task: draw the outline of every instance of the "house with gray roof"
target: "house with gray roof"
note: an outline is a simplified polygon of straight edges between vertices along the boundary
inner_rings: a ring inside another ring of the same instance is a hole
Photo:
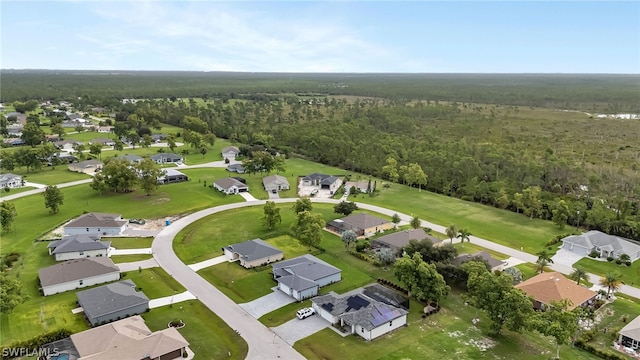
[[[87,235],[119,235],[126,229],[128,222],[123,220],[121,214],[101,213],[94,212],[81,215],[64,226],[64,235],[71,235],[83,234]]]
[[[622,328],[619,332],[619,337],[618,341],[622,346],[638,351],[640,348],[640,315],[639,315]]]
[[[235,172],[241,174],[245,173],[246,170],[245,169],[240,162],[236,164],[231,164],[226,167],[227,171],[231,172]]]
[[[325,189],[334,192],[339,188],[342,182],[340,178],[335,176],[318,173],[313,173],[306,176],[301,179],[301,184],[304,186],[314,186],[320,189]]]
[[[341,235],[345,231],[350,230],[354,231],[357,236],[368,236],[394,228],[394,224],[389,220],[382,219],[365,213],[358,213],[343,218],[330,221],[326,223],[326,229]]]
[[[66,236],[59,240],[50,242],[48,246],[49,255],[55,255],[56,261],[63,261],[88,257],[108,257],[111,243],[110,241],[100,241],[100,235],[93,235],[79,234]]]
[[[177,170],[173,169],[164,169],[164,174],[158,178],[158,183],[161,184],[168,184],[181,182],[188,181],[189,179],[187,175]]]
[[[491,256],[487,251],[481,251],[471,254],[462,254],[453,259],[452,260],[452,264],[456,266],[460,266],[465,263],[471,261],[478,259],[485,262],[489,265],[491,271],[498,270],[503,270],[506,265],[507,265],[505,261],[496,259]]]
[[[273,275],[278,284],[277,288],[299,301],[318,295],[319,288],[341,280],[341,271],[340,269],[325,262],[310,254],[306,254],[299,257],[273,264]]]
[[[368,341],[372,340],[389,332],[401,327],[406,326],[408,310],[375,299],[368,296],[361,289],[357,289],[346,294],[339,295],[334,292],[311,299],[312,306],[318,315],[333,324],[352,334],[356,334]]]
[[[263,178],[263,186],[267,192],[276,192],[284,190],[289,190],[290,186],[288,181],[286,177],[279,175],[271,175]]]
[[[221,150],[221,152],[223,159],[226,159],[233,160],[240,152],[239,148],[235,146],[227,146]]]
[[[39,269],[39,278],[42,291],[45,296],[108,282],[120,280],[120,272],[118,267],[107,257],[94,257],[71,260],[47,267]]]
[[[216,189],[228,195],[231,194],[236,194],[242,192],[249,192],[249,186],[238,180],[234,178],[229,177],[227,178],[219,179],[215,181],[213,185],[215,189]]]
[[[80,161],[82,162],[73,163],[68,165],[68,169],[71,171],[89,174],[93,174],[96,172],[101,170],[104,165],[101,161],[95,160]]]
[[[136,291],[136,284],[131,280],[125,280],[78,292],[77,294],[78,303],[82,309],[91,326],[101,325],[105,323],[117,320],[146,312],[149,308],[149,299],[142,291]]]
[[[97,138],[90,141],[89,140],[89,144],[99,144],[103,146],[114,146],[115,144],[115,140],[106,138]]]
[[[255,239],[226,246],[222,248],[224,254],[230,262],[239,261],[240,265],[246,268],[251,268],[275,262],[283,259],[283,252],[279,249],[261,239]]]
[[[133,164],[142,162],[145,159],[141,156],[137,155],[133,154],[134,155],[125,155],[117,157],[115,158],[121,160],[125,160]]]
[[[18,175],[10,173],[5,173],[7,174],[0,174],[0,187],[1,189],[8,188],[18,188],[23,186],[22,183],[22,177]]]
[[[158,153],[160,154],[155,154],[150,156],[150,159],[160,165],[170,163],[168,164],[175,163],[182,163],[183,159],[182,157],[176,154],[172,153]]]
[[[434,245],[439,245],[443,242],[437,238],[427,234],[421,227],[417,229],[411,229],[400,231],[387,235],[382,236],[371,241],[371,247],[385,247],[389,248],[395,252],[398,252],[409,244],[411,240],[419,242],[424,241],[429,241]]]
[[[581,255],[588,256],[593,251],[597,252],[601,258],[611,257],[616,258],[623,254],[627,254],[630,258],[632,262],[640,258],[640,244],[631,240],[594,230],[578,235],[572,235],[562,239],[563,244],[562,248]]]

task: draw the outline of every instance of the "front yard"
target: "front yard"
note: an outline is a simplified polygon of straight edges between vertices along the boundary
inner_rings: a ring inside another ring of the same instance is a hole
[[[624,283],[631,286],[640,286],[640,260],[634,261],[630,267],[623,264],[619,265],[615,263],[615,261],[610,262],[604,261],[600,261],[587,257],[586,257],[573,264],[573,267],[580,266],[584,268],[588,272],[604,276],[605,275],[611,272],[617,271],[622,275],[620,280]]]

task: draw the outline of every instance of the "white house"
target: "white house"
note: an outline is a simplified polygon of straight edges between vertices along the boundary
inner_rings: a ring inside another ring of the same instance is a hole
[[[290,186],[288,181],[286,177],[279,175],[271,175],[263,178],[263,185],[266,191],[268,192],[285,190],[289,190]]]
[[[128,222],[123,220],[121,214],[97,213],[88,213],[81,216],[70,222],[64,226],[64,235],[71,235],[85,234],[89,235],[117,235],[122,233],[126,228]]]
[[[0,177],[0,189],[9,188],[15,188],[22,187],[22,178],[21,176],[9,173],[5,173],[7,174],[1,174]]]
[[[160,165],[170,163],[180,163],[184,160],[183,159],[182,157],[176,154],[172,153],[158,153],[160,154],[155,154],[150,156],[150,159]]]
[[[343,295],[339,295],[334,292],[324,295],[316,297],[312,299],[312,306],[318,315],[333,324],[340,324],[341,328],[346,328],[352,334],[356,334],[368,341],[372,340],[389,332],[406,325],[408,312],[404,309],[393,305],[370,297],[362,293],[354,293],[353,291]]]
[[[85,287],[118,280],[120,279],[120,273],[118,267],[114,264],[112,260],[106,257],[97,257],[93,258],[85,258],[66,261],[61,263],[40,269],[39,272],[40,285],[45,296]]]
[[[598,231],[593,230],[579,235],[572,235],[562,239],[563,244],[562,248],[581,255],[588,256],[593,251],[597,252],[599,256],[603,258],[610,257],[616,258],[623,254],[627,254],[632,261],[636,260],[640,258],[640,245],[630,240]]]
[[[225,159],[234,160],[235,158],[240,152],[239,148],[234,146],[230,146],[223,148],[221,152],[223,159]]]
[[[230,262],[239,261],[240,265],[246,268],[251,268],[274,262],[283,259],[283,252],[270,244],[261,239],[255,239],[247,241],[229,245],[222,248],[224,254]]]
[[[318,295],[319,288],[341,280],[341,270],[323,261],[312,255],[306,254],[296,258],[274,264],[273,269],[274,278],[278,283],[278,289],[299,301]]]
[[[314,173],[307,176],[303,177],[301,181],[302,185],[307,186],[314,186],[320,189],[325,189],[334,192],[339,188],[342,183],[341,179],[339,177],[318,173]]]
[[[111,243],[110,241],[100,241],[100,235],[83,235],[72,235],[66,236],[60,240],[50,242],[48,246],[50,256],[51,255],[55,255],[56,261],[64,261],[68,260],[92,257],[108,257]]]
[[[245,184],[236,179],[228,177],[230,178],[226,178],[220,179],[215,181],[213,185],[216,189],[228,195],[231,194],[236,194],[242,192],[249,192],[249,187]]]

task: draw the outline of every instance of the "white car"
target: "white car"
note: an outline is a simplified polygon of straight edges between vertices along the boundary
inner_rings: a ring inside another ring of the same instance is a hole
[[[296,314],[299,320],[300,319],[304,319],[315,314],[315,310],[313,308],[309,307],[308,307],[306,308],[305,308],[298,310]]]

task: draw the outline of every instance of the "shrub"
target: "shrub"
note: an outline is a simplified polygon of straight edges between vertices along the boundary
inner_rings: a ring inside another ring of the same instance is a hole
[[[600,254],[595,250],[593,250],[589,253],[589,257],[594,258],[598,258]]]
[[[62,329],[57,330],[40,335],[30,339],[13,343],[8,346],[2,348],[0,352],[2,355],[2,359],[11,359],[15,357],[10,354],[12,353],[7,349],[25,348],[34,350],[42,347],[43,345],[69,337],[73,333],[66,329],[62,328]]]
[[[615,263],[618,265],[621,265],[622,264],[622,260],[618,259],[615,259]]]
[[[587,351],[597,356],[606,360],[624,360],[627,358],[622,355],[606,349],[597,348],[588,343],[582,339],[578,339],[574,345]]]
[[[614,259],[613,257],[609,256],[608,255],[607,260],[608,262],[612,262]]]
[[[631,266],[632,262],[630,261],[626,261],[628,262],[625,262],[626,267],[627,266]]]

